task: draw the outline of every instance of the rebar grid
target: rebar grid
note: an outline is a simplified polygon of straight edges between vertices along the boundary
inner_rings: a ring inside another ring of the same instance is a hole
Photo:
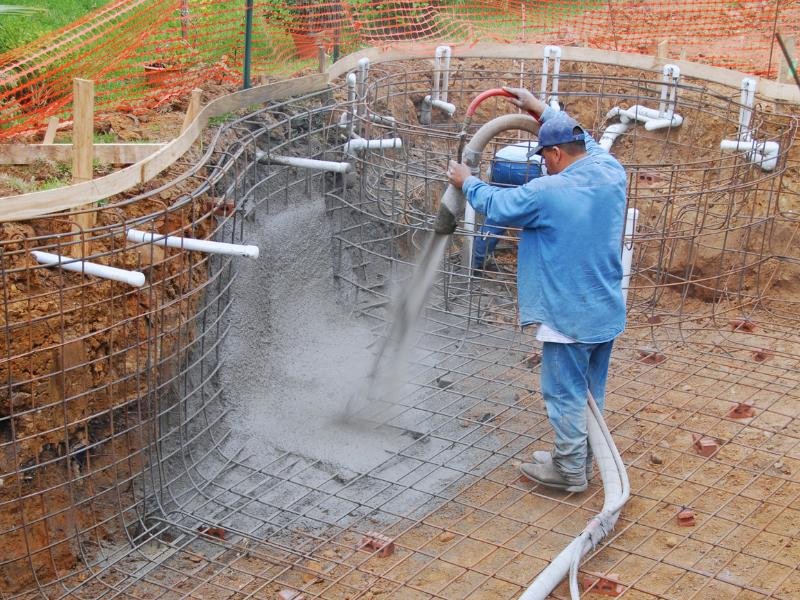
[[[402,401],[386,413],[385,424],[399,443],[376,468],[362,474],[277,448],[261,454],[231,437],[231,418],[218,381],[239,268],[235,261],[124,243],[127,226],[234,242],[249,241],[257,215],[280,213],[314,197],[324,197],[334,231],[332,250],[337,280],[354,313],[382,336],[394,283],[407,276],[444,186],[443,167],[458,147],[458,123],[419,128],[414,114],[397,110],[426,89],[426,77],[401,64],[384,66],[363,103],[376,113],[399,117],[391,129],[364,121],[362,132],[370,137],[400,135],[405,147],[360,155],[357,176],[331,177],[255,162],[255,151],[354,161],[340,154],[342,91],[280,102],[223,126],[204,152],[196,152],[159,188],[99,208],[99,226],[81,238],[83,256],[147,270],[151,278],[142,292],[30,265],[26,254],[35,247],[69,255],[77,245],[67,223],[49,220],[52,233],[4,241],[2,267],[5,301],[4,374],[8,394],[28,394],[10,403],[1,448],[8,460],[3,491],[14,481],[18,493],[2,500],[3,511],[18,510],[22,520],[0,536],[26,539],[27,553],[0,563],[3,571],[28,568],[41,597],[110,598],[275,598],[281,589],[299,590],[307,598],[514,598],[603,503],[599,480],[580,496],[554,493],[517,478],[516,464],[553,441],[537,388],[538,348],[531,332],[516,329],[513,233],[506,235],[493,272],[473,278],[460,267],[463,231],[447,254],[419,338]],[[790,598],[800,585],[797,551],[798,456],[796,302],[773,287],[790,281],[798,260],[791,252],[797,224],[778,204],[782,168],[766,175],[737,155],[722,155],[695,131],[657,135],[634,129],[618,148],[630,173],[630,203],[644,214],[637,230],[628,329],[616,345],[608,388],[607,419],[629,469],[633,495],[611,539],[584,564],[583,572],[618,573],[629,598]],[[608,77],[587,72],[562,74],[562,96],[597,127],[609,103],[646,103],[656,93],[651,74]],[[681,86],[678,103],[689,127],[706,116],[731,131],[739,111],[734,95],[694,84]],[[450,95],[462,105],[491,82],[465,63]],[[791,118],[762,113],[760,125],[788,151],[796,126]],[[362,536],[382,532],[396,544],[391,557],[362,546]],[[711,458],[693,451],[692,433],[717,438],[721,447]],[[23,430],[20,423],[58,409],[62,420],[46,428]],[[744,421],[726,416],[740,402],[752,402],[757,413]],[[696,511],[695,528],[678,527],[675,518],[682,506]],[[57,337],[41,345],[39,327],[58,322]],[[651,162],[625,160],[655,146],[660,158]],[[100,393],[112,399],[98,411],[90,400]],[[24,300],[13,300],[11,286],[24,282]],[[95,383],[99,364],[114,377]],[[65,567],[65,546],[80,559]],[[51,538],[38,545],[37,529],[47,529]],[[658,163],[690,152],[688,160]],[[498,104],[481,117],[506,111]],[[497,74],[496,84],[516,82]],[[554,597],[569,597],[562,585]],[[28,339],[22,352],[13,342]]]

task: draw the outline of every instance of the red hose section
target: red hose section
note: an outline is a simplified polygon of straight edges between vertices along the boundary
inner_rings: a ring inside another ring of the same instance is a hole
[[[487,99],[491,97],[498,96],[513,98],[515,95],[501,88],[494,88],[484,91],[475,97],[466,110],[466,117],[468,118],[472,117],[480,104]],[[538,115],[537,115],[531,111],[525,111],[534,118],[538,120]]]

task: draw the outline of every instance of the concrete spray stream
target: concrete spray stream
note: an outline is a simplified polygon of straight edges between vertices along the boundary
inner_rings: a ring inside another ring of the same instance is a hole
[[[438,266],[457,226],[458,220],[464,213],[466,200],[461,190],[449,184],[441,199],[433,230],[424,247],[413,274],[404,287],[394,303],[388,331],[377,353],[368,377],[368,388],[364,396],[351,400],[348,404],[346,418],[357,421],[361,419],[378,424],[385,424],[399,401],[404,369],[408,361],[418,321],[432,288]],[[483,150],[493,137],[507,130],[523,130],[534,134],[538,132],[538,122],[528,115],[504,115],[484,124],[475,134],[463,151],[463,161],[474,173],[478,172]],[[502,90],[489,90],[495,94],[483,93],[470,106],[462,135],[465,140],[466,127],[478,103],[491,95],[510,95]]]

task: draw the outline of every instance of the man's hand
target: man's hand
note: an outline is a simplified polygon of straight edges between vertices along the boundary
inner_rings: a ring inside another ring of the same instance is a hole
[[[448,166],[447,176],[450,183],[455,187],[461,190],[465,181],[471,174],[470,168],[463,164],[450,159]]]
[[[531,92],[524,88],[515,88],[503,86],[503,90],[513,95],[513,97],[508,97],[507,100],[519,108],[532,113],[539,119],[547,106],[544,102],[535,97]]]

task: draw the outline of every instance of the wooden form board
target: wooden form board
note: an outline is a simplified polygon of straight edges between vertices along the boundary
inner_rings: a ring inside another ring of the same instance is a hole
[[[0,198],[0,222],[25,220],[80,206],[113,196],[152,179],[186,153],[211,118],[235,111],[247,106],[320,91],[328,87],[328,78],[324,73],[307,76],[255,87],[215,99],[203,108],[191,124],[183,133],[147,158],[104,177],[81,183],[50,190]]]
[[[58,143],[56,144],[0,144],[0,165],[20,165],[29,164],[38,160],[72,162],[73,147],[72,143]],[[138,162],[164,147],[167,143],[111,143],[107,144],[93,144],[93,151],[94,157],[103,163],[112,164],[130,164]]]

